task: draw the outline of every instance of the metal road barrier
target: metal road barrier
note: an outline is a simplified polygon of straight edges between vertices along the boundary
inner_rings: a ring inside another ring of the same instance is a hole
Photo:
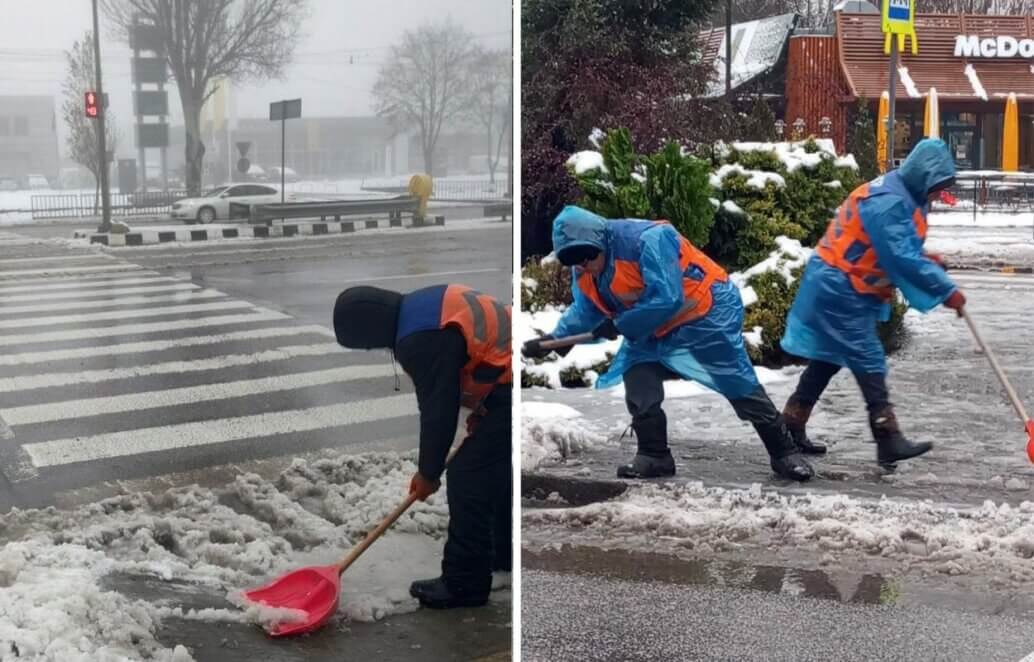
[[[30,196],[30,210],[7,210],[11,211],[30,211],[33,219],[68,218],[68,217],[81,218],[100,215],[100,196],[93,193],[77,193],[73,194],[43,194]],[[188,196],[187,190],[111,193],[111,212],[113,216],[125,216],[169,213],[174,201]]]
[[[513,202],[510,198],[504,201],[496,203],[486,204],[483,211],[485,218],[499,216],[505,223],[513,214]]]
[[[459,202],[486,202],[506,199],[508,196],[505,172],[503,178],[493,183],[486,180],[434,180],[432,193],[430,199],[434,201]],[[399,180],[395,182],[381,180],[374,182],[368,182],[364,181],[361,185],[361,190],[365,191],[389,193],[408,193],[408,180]]]
[[[979,212],[1026,213],[1034,213],[1034,173],[1012,173],[985,171],[960,171],[957,176],[956,183],[949,191],[960,201],[954,209],[939,202],[934,203],[934,208],[939,211],[971,211],[975,223]]]
[[[230,203],[230,218],[248,219],[249,223],[263,223],[269,226],[274,219],[303,218],[318,218],[324,221],[328,219],[339,220],[344,216],[387,214],[391,220],[401,224],[402,213],[407,213],[415,217],[419,206],[419,199],[411,196],[399,196],[394,198],[363,200],[342,200],[257,204]]]

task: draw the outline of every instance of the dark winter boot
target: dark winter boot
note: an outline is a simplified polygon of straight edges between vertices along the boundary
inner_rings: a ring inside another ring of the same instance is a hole
[[[471,594],[461,590],[451,590],[443,577],[432,579],[414,581],[410,587],[410,594],[419,600],[423,606],[435,609],[446,609],[462,607],[476,607],[485,605],[488,601],[488,593]]]
[[[776,422],[768,425],[760,424],[755,424],[755,428],[770,455],[770,466],[777,475],[783,478],[802,482],[808,480],[814,476],[814,470],[801,454],[795,444],[792,436],[781,416]]]
[[[892,407],[888,406],[870,415],[870,426],[877,445],[877,459],[879,464],[893,466],[896,462],[919,456],[932,449],[933,444],[929,442],[912,443],[903,436],[900,430]]]
[[[806,431],[806,425],[810,417],[812,406],[803,405],[795,396],[791,396],[784,407],[783,416],[787,427],[795,445],[802,453],[818,455],[824,454],[828,451],[825,445],[814,442],[808,438]]]
[[[633,479],[665,477],[675,475],[675,464],[667,443],[667,425],[666,416],[661,409],[654,413],[634,419],[632,425],[637,441],[637,454],[631,463],[619,466],[617,470],[617,477]]]

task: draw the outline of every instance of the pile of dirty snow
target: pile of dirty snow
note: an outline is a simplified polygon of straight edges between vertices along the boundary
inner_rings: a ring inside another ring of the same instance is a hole
[[[585,419],[579,411],[569,406],[556,403],[524,401],[521,406],[522,429],[521,444],[521,463],[523,471],[529,471],[547,463],[556,463],[567,459],[573,454],[587,451],[606,442],[606,435],[597,431],[589,420]]]
[[[148,659],[183,662],[193,659],[185,647],[165,648],[154,638],[163,618],[173,618],[265,625],[299,615],[255,606],[242,610],[232,605],[242,589],[257,587],[288,571],[309,565],[325,565],[340,558],[407,496],[409,478],[416,469],[414,452],[404,454],[374,453],[295,462],[272,482],[253,474],[241,474],[231,485],[214,490],[191,485],[157,494],[125,494],[70,510],[14,510],[0,517],[0,659],[24,658],[65,662],[110,659]],[[417,502],[349,571],[348,586],[338,611],[338,618],[369,621],[418,608],[406,589],[413,579],[437,575],[442,540],[448,527],[444,488],[425,502]],[[226,609],[193,610],[130,598],[105,586],[104,579],[113,575],[193,586],[200,592],[229,598]]]
[[[783,548],[817,553],[830,562],[852,555],[885,557],[920,571],[954,575],[989,572],[1014,582],[1034,581],[1034,503],[1026,501],[1017,506],[987,502],[979,508],[957,508],[925,501],[884,499],[859,499],[839,494],[784,495],[756,484],[748,489],[726,489],[693,482],[680,486],[649,486],[633,489],[615,500],[576,508],[524,512],[523,525],[555,527],[584,536],[609,540],[634,539],[639,547],[663,541],[704,554],[740,549],[747,545],[761,549]]]

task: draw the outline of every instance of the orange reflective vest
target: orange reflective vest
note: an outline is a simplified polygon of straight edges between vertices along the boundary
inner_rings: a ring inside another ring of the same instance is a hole
[[[466,342],[469,359],[461,373],[462,405],[475,411],[496,385],[512,383],[512,355],[511,340],[512,318],[511,307],[502,304],[494,298],[462,285],[448,285],[442,300],[439,322],[440,329],[451,326],[461,331]]]
[[[728,278],[725,271],[686,239],[680,235],[679,265],[683,275],[682,281],[684,300],[682,307],[665,323],[653,333],[657,338],[663,337],[682,324],[704,317],[710,310],[713,303],[711,287],[714,282],[725,282]],[[638,261],[638,253],[632,255],[628,247],[637,246],[636,237],[654,225],[669,223],[665,220],[646,223],[638,221],[611,221],[609,226],[618,244],[623,244],[625,249],[616,252],[613,257],[614,274],[609,286],[610,293],[627,309],[633,307],[646,288]],[[607,317],[613,318],[618,313],[606,305],[591,274],[583,270],[577,281],[580,290]],[[693,266],[703,272],[701,276]]]
[[[859,293],[875,295],[886,301],[893,299],[895,287],[884,271],[880,269],[872,242],[864,228],[860,211],[860,203],[874,194],[879,189],[868,183],[856,188],[841,205],[836,216],[830,223],[825,234],[816,248],[816,252],[824,262],[844,272],[848,276],[853,288]],[[921,208],[916,208],[912,215],[919,239],[925,240],[927,229],[927,220]]]

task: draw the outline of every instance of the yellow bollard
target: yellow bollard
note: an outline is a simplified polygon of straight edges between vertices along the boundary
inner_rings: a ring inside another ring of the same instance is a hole
[[[416,215],[420,222],[423,222],[426,217],[428,202],[433,190],[433,182],[430,175],[422,174],[418,174],[411,177],[408,186],[408,193],[420,200]]]

